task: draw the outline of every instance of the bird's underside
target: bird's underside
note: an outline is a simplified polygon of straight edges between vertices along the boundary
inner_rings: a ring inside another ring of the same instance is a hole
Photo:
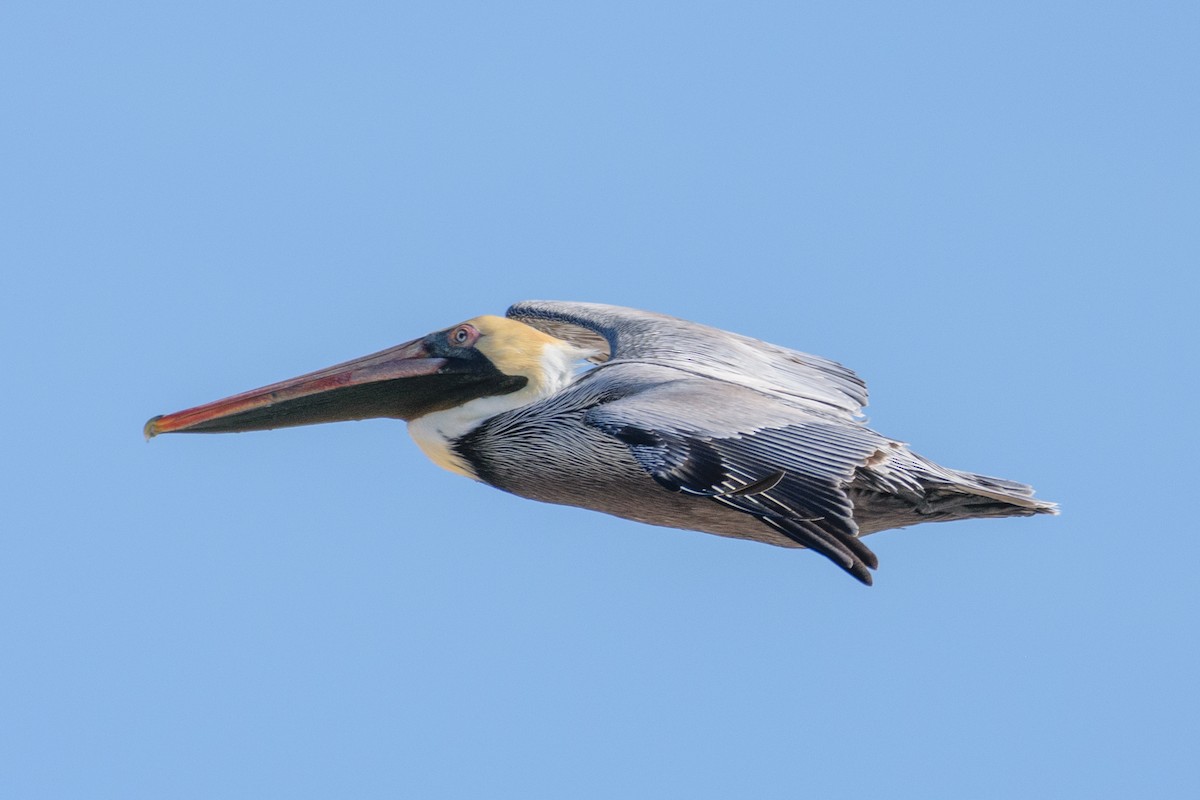
[[[507,318],[480,317],[380,353],[209,404],[151,420],[145,430],[148,437],[167,432],[230,432],[374,417],[408,419],[411,436],[438,465],[524,497],[595,510],[646,523],[815,550],[868,585],[878,560],[860,538],[880,530],[931,521],[1055,513],[1054,504],[1036,500],[1027,485],[943,468],[864,426],[860,413],[867,400],[866,386],[852,371],[832,361],[683,320],[625,308],[586,303],[528,302],[511,306]]]

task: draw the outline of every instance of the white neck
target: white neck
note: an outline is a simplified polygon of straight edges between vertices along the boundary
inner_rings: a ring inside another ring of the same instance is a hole
[[[580,360],[595,354],[565,342],[544,344],[540,360],[541,375],[530,376],[527,385],[516,392],[473,399],[459,406],[430,413],[409,421],[407,431],[426,455],[437,465],[452,472],[479,480],[472,468],[453,448],[454,442],[488,419],[501,413],[530,404],[560,391],[573,381]]]

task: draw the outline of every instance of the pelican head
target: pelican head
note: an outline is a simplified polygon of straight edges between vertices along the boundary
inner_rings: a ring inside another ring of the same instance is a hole
[[[163,433],[216,433],[261,430],[338,421],[385,417],[414,421],[431,416],[440,423],[466,424],[471,420],[523,405],[560,388],[572,376],[575,363],[589,353],[521,322],[495,316],[481,316],[380,352],[194,408],[152,418],[143,428],[147,439]]]

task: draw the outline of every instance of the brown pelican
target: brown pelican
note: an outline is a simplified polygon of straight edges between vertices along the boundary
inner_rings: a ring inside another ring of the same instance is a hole
[[[506,318],[485,315],[369,356],[184,411],[153,418],[144,426],[147,438],[170,432],[234,432],[378,417],[405,419],[416,443],[438,466],[530,499],[591,509],[640,522],[815,550],[867,585],[878,561],[859,537],[882,530],[921,522],[1056,513],[1054,504],[1035,499],[1028,485],[941,467],[865,426],[860,413],[867,400],[866,386],[852,371],[832,361],[669,316],[602,304],[531,301],[509,307]]]

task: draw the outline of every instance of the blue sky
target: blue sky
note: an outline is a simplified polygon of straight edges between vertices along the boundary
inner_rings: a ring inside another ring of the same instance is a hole
[[[1197,708],[1195,425],[1200,179],[1195,3],[631,4],[86,4],[9,2],[0,13],[0,246],[7,469],[0,487],[0,794],[6,797],[1128,797],[1196,794]],[[1026,481],[1063,506],[1062,517],[935,524],[871,537],[883,566],[867,590],[815,555],[652,527],[517,499],[435,469],[395,422],[377,421],[233,436],[140,438],[144,419],[357,356],[529,298],[594,300],[669,312],[842,361],[869,381],[872,426],[946,465]]]

